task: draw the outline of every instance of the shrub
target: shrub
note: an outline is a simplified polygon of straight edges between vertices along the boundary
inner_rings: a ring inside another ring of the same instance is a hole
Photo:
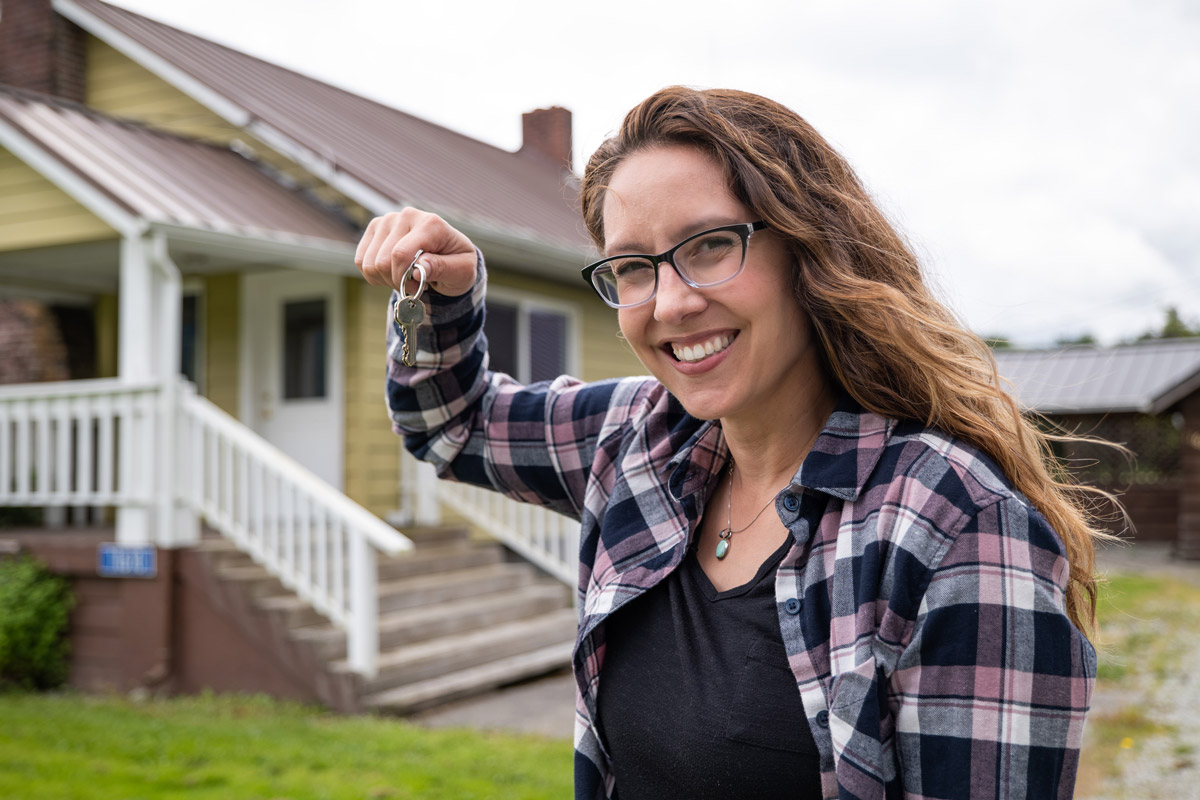
[[[66,580],[51,573],[43,566],[31,558],[0,560],[0,687],[42,690],[58,687],[66,680],[68,644],[65,637],[69,613],[74,601]]]

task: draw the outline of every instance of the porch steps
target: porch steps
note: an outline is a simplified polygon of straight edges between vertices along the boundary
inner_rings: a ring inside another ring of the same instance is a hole
[[[380,557],[378,590],[380,653],[377,676],[365,680],[353,674],[346,663],[347,637],[233,543],[217,536],[205,536],[199,545],[217,577],[251,599],[253,606],[286,630],[286,637],[325,664],[330,677],[340,682],[351,681],[357,688],[357,708],[403,715],[569,666],[577,619],[568,589],[526,562],[508,560],[500,543],[471,541],[463,528],[403,529],[414,542],[414,551],[394,558]]]
[[[369,708],[400,714],[413,712],[454,700],[473,696],[522,679],[539,676],[559,669],[570,662],[572,643],[567,642],[512,656],[365,697],[364,704]]]

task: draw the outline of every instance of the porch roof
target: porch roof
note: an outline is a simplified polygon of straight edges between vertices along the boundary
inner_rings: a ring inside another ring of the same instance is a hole
[[[285,188],[249,160],[230,150],[152,130],[137,124],[108,117],[79,104],[6,86],[0,86],[0,122],[45,154],[80,177],[132,217],[145,222],[288,242],[325,240],[342,244],[356,241],[356,228],[337,213],[321,207],[298,191]]]
[[[1045,414],[1082,414],[1127,412],[1162,413],[1200,387],[1200,339],[1157,340],[1106,348],[1075,346],[1054,350],[1022,351],[998,350],[995,354],[1000,374],[1012,382],[1020,403],[1024,406]]]
[[[333,181],[375,214],[412,204],[443,214],[470,235],[525,249],[528,260],[535,252],[561,269],[563,257],[585,261],[592,249],[578,210],[578,193],[575,178],[536,154],[509,152],[307,76],[97,0],[54,0],[55,9],[244,129]]]

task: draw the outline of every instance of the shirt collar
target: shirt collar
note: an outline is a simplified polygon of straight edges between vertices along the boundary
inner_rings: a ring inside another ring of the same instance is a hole
[[[866,410],[848,394],[843,393],[837,405],[801,466],[793,482],[803,487],[829,494],[847,501],[856,500],[876,467],[892,435],[897,421]]]
[[[843,392],[834,410],[792,481],[793,486],[823,492],[847,501],[856,500],[879,461],[895,427],[896,421],[866,410],[848,394]],[[698,427],[693,434],[677,451],[668,464],[669,490],[676,500],[695,493],[705,487],[728,460],[728,448],[719,421],[697,421]]]

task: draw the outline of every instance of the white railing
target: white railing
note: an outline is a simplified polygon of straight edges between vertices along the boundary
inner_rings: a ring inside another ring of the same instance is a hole
[[[0,386],[0,505],[86,508],[100,506],[146,506],[152,502],[152,470],[157,388],[152,382],[133,384],[110,379]]]
[[[580,523],[545,508],[518,502],[492,491],[451,481],[439,480],[431,465],[421,463],[401,448],[401,502],[413,521],[422,524],[437,524],[440,512],[430,502],[435,499],[500,541],[523,557],[573,588],[577,585]]]
[[[354,672],[374,676],[378,649],[377,550],[392,556],[413,547],[409,539],[299,465],[208,400],[198,396],[190,384],[180,393],[177,456],[180,498],[214,528],[239,546],[285,585],[348,633],[348,661]]]
[[[183,383],[177,391],[165,394],[157,384],[104,379],[0,387],[0,505],[63,508],[114,507],[121,510],[159,505],[177,510],[173,525],[159,527],[149,544],[171,546],[196,540],[182,529],[195,526],[196,516],[239,546],[282,583],[347,632],[348,662],[352,670],[369,677],[375,673],[378,650],[377,552],[393,555],[412,548],[410,540],[289,458]],[[174,458],[173,469],[155,469],[163,452]],[[174,435],[163,437],[164,420],[174,420]],[[161,475],[174,473],[174,487],[164,487]],[[160,412],[173,395],[175,408]],[[167,496],[156,497],[155,486]]]

